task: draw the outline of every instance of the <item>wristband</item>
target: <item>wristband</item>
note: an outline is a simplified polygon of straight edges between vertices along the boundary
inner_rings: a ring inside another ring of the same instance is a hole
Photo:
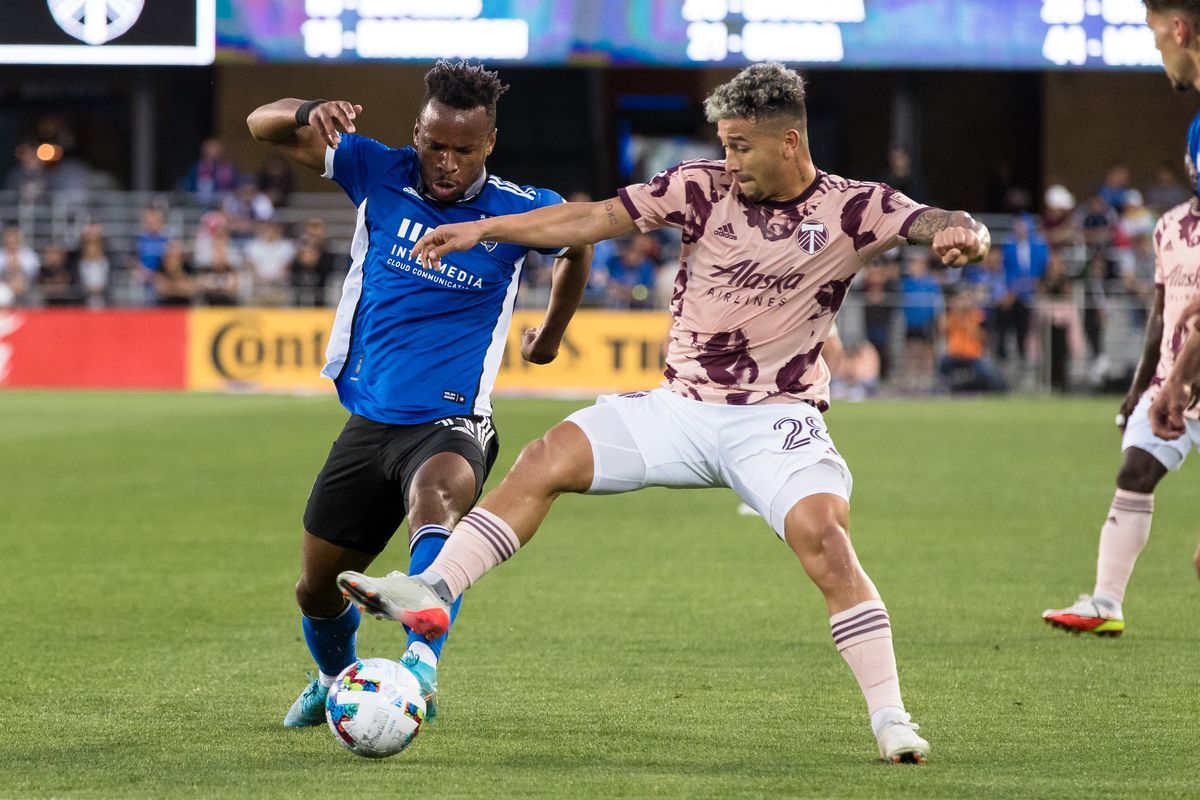
[[[298,107],[295,113],[295,120],[300,127],[309,126],[309,117],[312,111],[319,105],[328,101],[324,99],[318,99],[316,100],[310,100],[303,103]]]

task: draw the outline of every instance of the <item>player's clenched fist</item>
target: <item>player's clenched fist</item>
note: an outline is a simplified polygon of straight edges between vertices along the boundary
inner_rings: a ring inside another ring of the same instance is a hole
[[[319,103],[308,111],[308,124],[320,133],[325,142],[331,147],[336,147],[340,139],[340,132],[354,133],[356,129],[353,121],[361,111],[363,106],[342,100],[327,100]]]
[[[935,233],[930,249],[949,267],[960,267],[966,264],[980,261],[986,253],[986,247],[975,231],[964,227],[950,227]]]
[[[440,264],[442,256],[450,252],[462,252],[470,249],[481,242],[482,232],[478,222],[467,222],[442,225],[428,232],[419,239],[414,246],[413,253],[425,269],[436,269]]]
[[[1188,405],[1188,389],[1177,381],[1168,380],[1164,383],[1149,410],[1149,416],[1153,433],[1161,439],[1170,440],[1177,439],[1185,433],[1186,429],[1183,413]]]

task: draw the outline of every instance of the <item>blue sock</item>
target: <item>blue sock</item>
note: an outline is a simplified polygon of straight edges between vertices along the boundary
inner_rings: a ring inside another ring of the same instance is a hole
[[[445,527],[431,524],[421,527],[410,539],[410,555],[409,575],[418,575],[430,566],[440,552],[450,533]],[[448,637],[449,630],[436,640],[428,641],[424,637],[409,630],[408,645],[418,642],[426,643],[440,660],[442,649]],[[462,602],[461,596],[450,606],[450,621],[452,626]]]
[[[311,618],[302,614],[302,628],[307,645],[321,673],[327,676],[335,676],[356,660],[356,633],[360,623],[361,615],[357,607],[352,602],[336,617],[331,619]]]

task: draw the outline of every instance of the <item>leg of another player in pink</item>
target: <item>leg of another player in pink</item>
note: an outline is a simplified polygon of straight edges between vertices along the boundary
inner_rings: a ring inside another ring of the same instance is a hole
[[[1102,528],[1100,539],[1096,581],[1093,596],[1112,600],[1119,604],[1123,602],[1126,589],[1137,558],[1147,541],[1151,526],[1154,503],[1153,495],[1117,489],[1106,522]]]
[[[532,538],[556,498],[564,492],[584,492],[590,487],[593,477],[593,462],[591,444],[580,428],[571,422],[563,422],[553,428],[541,439],[527,445],[506,477],[456,527],[428,571],[442,579],[455,597],[509,557]]]
[[[853,672],[865,697],[876,734],[882,721],[890,714],[903,712],[889,619],[885,608],[873,584],[860,565],[847,533],[849,506],[845,498],[824,493],[809,496],[798,501],[785,517],[785,538],[800,560],[808,575],[823,593],[830,615],[831,631],[836,645]]]

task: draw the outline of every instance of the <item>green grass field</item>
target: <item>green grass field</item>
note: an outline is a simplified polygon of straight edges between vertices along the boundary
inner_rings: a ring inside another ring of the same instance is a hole
[[[1200,797],[1200,694],[1197,690],[1199,584],[1192,566],[1200,508],[1196,464],[1167,479],[1159,491],[1153,536],[1137,567],[1125,608],[1130,629],[1122,639],[1073,638],[1043,626],[1039,612],[1091,589],[1096,547],[1119,457],[1113,400],[842,403],[828,415],[831,431],[856,475],[851,529],[861,558],[890,607],[905,699],[934,750],[923,768],[879,763],[857,686],[831,643],[824,607],[794,558],[761,520],[736,516],[731,492],[654,490],[620,497],[562,499],[532,546],[469,592],[441,668],[441,716],[406,754],[375,763],[341,751],[326,728],[286,731],[279,722],[311,669],[293,600],[301,515],[308,489],[345,416],[332,399],[151,394],[4,393],[0,395],[0,538],[5,580],[0,585],[1,701],[8,712],[0,733],[0,798],[431,798],[708,797],[1105,798]],[[509,399],[498,406],[502,473],[522,445],[580,404]],[[360,634],[360,654],[397,656],[403,647],[399,627],[367,618]],[[406,548],[393,544],[376,567],[403,568]]]

